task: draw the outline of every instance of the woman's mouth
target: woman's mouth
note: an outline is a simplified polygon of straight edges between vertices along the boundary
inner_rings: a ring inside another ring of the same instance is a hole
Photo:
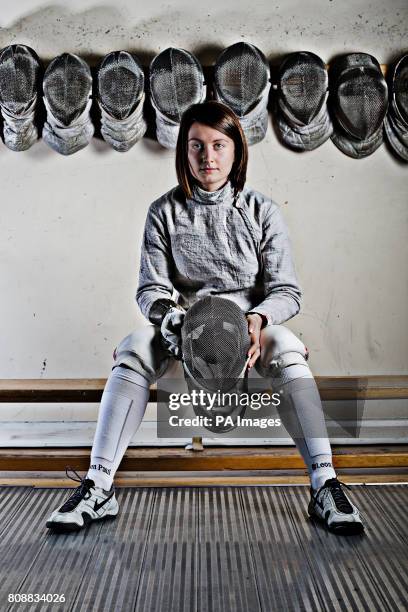
[[[209,173],[208,174],[212,172],[216,171],[216,168],[202,168],[201,171],[205,173]]]

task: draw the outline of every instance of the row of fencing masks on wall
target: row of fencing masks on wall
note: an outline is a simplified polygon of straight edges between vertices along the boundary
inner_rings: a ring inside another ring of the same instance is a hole
[[[330,79],[324,63],[317,55],[309,52],[298,52],[287,56],[280,66],[277,86],[276,109],[278,134],[281,141],[292,149],[302,151],[315,149],[330,137],[336,146],[345,154],[356,159],[363,158],[373,153],[383,143],[383,124],[390,144],[401,157],[407,156],[406,148],[408,139],[407,122],[408,95],[407,76],[404,83],[404,64],[406,72],[407,61],[402,58],[394,70],[390,90],[393,96],[389,113],[386,117],[388,105],[388,88],[379,64],[375,58],[365,53],[348,54],[333,62],[330,71]]]
[[[214,90],[216,99],[230,107],[237,115],[240,121],[249,145],[255,144],[264,138],[268,122],[267,108],[270,85],[269,65],[261,51],[251,44],[240,42],[229,47],[222,52],[214,66]],[[202,67],[194,55],[182,49],[168,48],[155,57],[150,66],[150,83],[151,101],[156,113],[157,140],[166,148],[175,148],[182,114],[192,104],[203,102],[206,97],[206,87]]]
[[[91,140],[94,130],[90,115],[92,88],[92,78],[90,69],[84,60],[75,55],[66,53],[54,59],[46,69],[43,82],[44,102],[47,112],[47,118],[43,131],[43,138],[53,149],[65,155],[73,153],[85,147]],[[117,151],[128,151],[146,132],[146,123],[143,116],[144,90],[144,74],[139,62],[133,55],[125,51],[110,52],[104,57],[97,70],[97,101],[101,114],[101,135]]]
[[[76,55],[66,53],[52,60],[47,68],[42,81],[43,99],[47,114],[42,133],[44,141],[55,150],[63,154],[74,153],[88,144],[94,132],[94,128],[90,118],[92,87],[91,71],[87,63]],[[17,44],[6,47],[0,54],[0,104],[4,125],[4,141],[9,148],[16,151],[27,150],[38,138],[38,131],[35,120],[37,102],[41,89],[42,67],[36,53],[29,47]]]
[[[348,54],[333,62],[328,76],[325,64],[317,55],[309,52],[297,52],[286,57],[280,66],[276,88],[276,125],[281,141],[290,148],[301,151],[314,149],[331,137],[334,143],[343,153],[354,158],[367,157],[379,147],[383,139],[383,127],[391,149],[405,161],[408,157],[408,55],[403,56],[390,71],[388,88],[377,59],[365,53]],[[65,155],[76,152],[88,144],[94,132],[90,114],[92,99],[92,78],[90,68],[84,60],[70,53],[64,53],[51,61],[45,72],[42,84],[47,117],[43,130],[43,138],[53,149]],[[101,135],[117,151],[127,151],[144,135],[147,126],[143,115],[144,93],[144,72],[137,58],[126,51],[116,51],[105,55],[97,70],[96,98],[101,114]],[[238,115],[249,145],[264,139],[268,122],[267,106],[271,84],[269,66],[261,51],[249,43],[241,42],[230,46],[221,53],[214,66],[214,96],[229,107]],[[182,49],[168,48],[155,57],[150,66],[150,98],[156,114],[157,137],[162,146],[175,148],[182,114],[191,105],[206,100],[206,89],[202,67],[192,54]],[[38,137],[35,113],[41,86],[42,68],[36,53],[26,45],[11,45],[0,52],[0,106],[3,118],[5,144],[13,150],[20,151],[29,148]],[[390,104],[388,109],[388,90],[390,94]]]
[[[43,99],[47,113],[42,135],[47,144],[59,153],[66,155],[74,153],[87,145],[93,136],[94,130],[90,115],[92,100],[92,78],[89,66],[82,58],[70,53],[65,53],[53,59],[46,69],[43,80]],[[143,116],[144,90],[144,74],[139,62],[133,55],[125,51],[108,53],[97,69],[97,100],[101,113],[101,134],[115,150],[126,151],[142,137],[146,130],[146,123]],[[263,54],[255,47],[247,43],[237,43],[224,51],[217,60],[214,71],[215,98],[231,107],[239,117],[249,144],[259,142],[265,135],[268,120],[267,107],[270,84],[269,66]],[[202,66],[192,54],[182,49],[168,48],[155,57],[150,66],[150,85],[151,101],[156,114],[157,137],[162,146],[175,148],[182,114],[190,105],[206,100],[206,91]],[[0,102],[5,124],[5,143],[15,150],[24,150],[33,144],[38,136],[34,118],[38,94],[41,88],[41,65],[34,51],[23,45],[11,45],[2,51],[0,59]]]
[[[46,120],[43,127],[42,136],[46,143],[56,151],[64,155],[69,155],[85,147],[91,140],[94,130],[90,115],[92,100],[92,77],[90,68],[82,58],[70,53],[65,53],[51,60],[42,78],[43,100],[46,110]],[[126,151],[142,137],[147,129],[143,115],[144,89],[144,74],[139,62],[133,55],[125,51],[111,52],[104,57],[97,70],[97,102],[101,112],[101,132],[104,139],[117,151]],[[42,67],[36,53],[26,45],[11,45],[2,50],[0,57],[0,104],[4,125],[4,138],[6,146],[16,151],[27,150],[38,138],[38,131],[35,121],[36,106],[41,89]]]
[[[247,392],[247,355],[250,345],[247,320],[239,306],[230,300],[218,297],[209,296],[199,300],[188,309],[183,322],[182,332],[182,360],[185,378],[190,394],[194,390],[209,394],[217,401],[212,405],[205,401],[193,406],[195,414],[207,418],[206,428],[213,432],[222,433],[235,428],[237,424],[237,417],[242,416],[247,407],[239,402],[240,393]],[[217,415],[223,419],[217,423]],[[229,422],[222,420],[229,416]]]

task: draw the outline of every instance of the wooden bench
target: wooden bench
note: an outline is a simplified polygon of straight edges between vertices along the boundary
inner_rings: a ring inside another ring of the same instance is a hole
[[[106,382],[105,377],[95,379],[0,379],[0,402],[99,402]],[[403,374],[398,376],[360,376],[338,377],[315,377],[322,400],[380,399],[408,399],[408,376]],[[157,402],[157,386],[153,385],[150,391],[149,402]]]
[[[121,471],[218,471],[263,470],[295,470],[304,469],[303,461],[294,447],[240,447],[236,446],[200,448],[200,440],[195,440],[195,448],[203,452],[196,453],[180,448],[129,448],[121,464]],[[0,383],[0,402],[14,403],[39,402],[99,402],[107,379],[2,379]],[[408,376],[315,377],[322,400],[385,399],[408,399]],[[89,463],[89,448],[73,448],[0,448],[0,471],[62,471],[68,464],[78,470],[86,470]],[[337,468],[359,468],[363,469],[380,468],[396,468],[406,470],[408,480],[408,445],[391,445],[334,447],[334,463]],[[157,387],[152,385],[149,401],[157,401]]]

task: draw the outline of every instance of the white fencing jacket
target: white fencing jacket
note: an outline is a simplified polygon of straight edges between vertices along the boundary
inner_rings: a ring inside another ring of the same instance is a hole
[[[300,308],[301,292],[296,276],[287,229],[279,207],[270,199],[247,186],[236,198],[229,182],[216,192],[208,192],[196,186],[190,199],[186,199],[180,186],[172,189],[150,205],[145,225],[141,256],[139,283],[136,295],[136,300],[143,314],[148,318],[151,305],[159,298],[176,299],[186,310],[196,301],[208,295],[214,295],[235,301],[244,312],[257,312],[266,316],[269,324],[281,324],[298,313]]]

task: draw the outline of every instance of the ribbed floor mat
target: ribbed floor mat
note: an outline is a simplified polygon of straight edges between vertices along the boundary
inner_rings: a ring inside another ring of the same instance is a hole
[[[320,611],[391,611],[408,609],[408,485],[353,486],[348,493],[363,515],[366,531],[363,536],[335,536],[307,517],[308,486],[289,486],[219,487],[125,488],[116,490],[121,512],[115,521],[93,523],[84,531],[65,535],[50,533],[45,526],[46,518],[73,490],[0,487],[0,610],[125,612],[130,611],[220,612],[295,611],[301,610]],[[8,603],[9,593],[65,594],[65,603]]]

